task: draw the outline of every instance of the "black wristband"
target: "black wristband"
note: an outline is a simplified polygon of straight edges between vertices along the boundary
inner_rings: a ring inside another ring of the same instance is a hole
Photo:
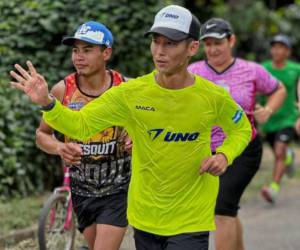
[[[49,102],[49,104],[45,106],[41,106],[40,109],[42,111],[50,111],[54,107],[56,102],[56,98],[51,94],[48,95],[51,96],[52,100],[50,104]]]

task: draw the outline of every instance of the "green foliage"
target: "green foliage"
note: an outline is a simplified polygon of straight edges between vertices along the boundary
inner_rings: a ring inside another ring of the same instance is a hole
[[[300,34],[296,31],[300,24],[300,5],[298,4],[290,5],[275,11],[273,10],[269,10],[262,1],[236,1],[236,3],[231,5],[222,4],[218,4],[213,7],[212,16],[216,16],[221,17],[227,20],[232,24],[234,31],[237,36],[237,55],[251,60],[260,61],[269,57],[269,44],[271,37],[278,33],[283,33],[291,37],[291,38],[294,43],[294,55],[300,57]]]
[[[46,186],[50,186],[59,175],[59,165],[56,158],[52,158],[46,159],[46,155],[42,153],[36,148],[34,139],[35,133],[35,129],[37,126],[40,113],[35,106],[29,105],[29,102],[25,96],[21,95],[17,92],[10,89],[7,83],[2,82],[0,90],[0,100],[1,104],[0,109],[0,193],[0,200],[11,196],[22,195],[22,196],[40,191]],[[49,176],[52,171],[54,173]]]
[[[32,60],[39,70],[49,81],[52,84],[63,78],[72,68],[70,57],[70,48],[66,46],[61,45],[61,40],[64,35],[72,35],[79,25],[89,20],[95,20],[103,23],[110,28],[115,38],[114,51],[110,66],[119,70],[123,73],[129,76],[136,76],[150,71],[153,67],[149,49],[149,38],[145,38],[143,35],[151,26],[154,15],[165,3],[170,1],[156,1],[152,0],[142,1],[112,0],[104,0],[100,1],[90,0],[63,0],[59,1],[47,0],[14,0],[0,2],[1,17],[0,28],[1,33],[0,38],[0,71],[1,75],[6,74],[15,62],[24,63],[26,59]]]
[[[149,47],[149,38],[144,38],[144,34],[151,26],[154,15],[161,7],[174,1],[156,1],[152,0],[140,1],[116,0],[62,0],[58,1],[48,0],[11,0],[9,1],[0,1],[0,74],[2,81],[0,85],[0,190],[0,198],[17,195],[26,195],[33,192],[42,190],[46,187],[51,187],[57,179],[61,170],[58,157],[50,157],[40,151],[35,145],[35,130],[39,122],[40,113],[35,106],[31,105],[25,97],[16,90],[10,90],[8,72],[13,69],[13,64],[18,63],[24,65],[26,60],[31,60],[37,68],[45,77],[51,85],[57,82],[67,74],[73,71],[70,56],[70,48],[62,45],[61,40],[64,35],[73,35],[79,25],[89,20],[94,20],[102,22],[110,28],[114,36],[115,41],[113,57],[110,66],[129,76],[136,76],[150,71],[153,67]]]

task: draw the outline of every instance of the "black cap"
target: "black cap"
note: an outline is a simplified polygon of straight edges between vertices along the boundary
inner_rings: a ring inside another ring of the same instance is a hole
[[[222,39],[234,33],[230,24],[230,23],[221,18],[211,18],[202,25],[201,29],[200,40],[202,40],[208,37],[216,38],[218,39]]]
[[[155,17],[154,22],[150,30],[145,34],[146,36],[150,34],[155,33],[160,34],[174,41],[181,41],[191,37],[196,40],[199,40],[200,33],[200,29],[201,25],[198,19],[187,9],[183,7],[176,5],[169,5],[158,12]]]
[[[292,44],[288,36],[281,34],[277,34],[279,35],[274,36],[270,42],[271,46],[272,45],[275,43],[280,43],[284,45],[285,46],[290,49],[292,48]]]

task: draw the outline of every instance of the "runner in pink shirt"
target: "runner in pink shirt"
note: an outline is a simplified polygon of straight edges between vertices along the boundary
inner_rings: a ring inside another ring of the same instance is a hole
[[[252,140],[244,152],[240,155],[220,178],[220,188],[215,211],[217,228],[216,233],[215,242],[217,250],[243,250],[242,226],[238,217],[239,201],[245,189],[257,171],[261,162],[262,150],[262,145],[257,133],[254,123],[254,115],[257,120],[262,123],[267,121],[274,111],[278,109],[284,100],[286,93],[285,88],[262,67],[256,63],[237,58],[232,55],[232,48],[234,47],[236,39],[231,27],[227,21],[219,18],[212,18],[202,25],[200,38],[204,43],[204,51],[208,60],[196,62],[189,66],[189,71],[202,76],[223,87],[228,90],[233,98],[245,111],[252,125],[253,130],[252,135]],[[211,148],[214,153],[216,148],[222,144],[226,135],[223,132],[220,127],[212,127]],[[255,98],[257,93],[263,94],[268,96],[268,100],[266,106],[254,111],[255,107]]]

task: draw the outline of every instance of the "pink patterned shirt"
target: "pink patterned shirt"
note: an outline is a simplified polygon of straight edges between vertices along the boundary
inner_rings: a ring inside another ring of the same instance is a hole
[[[254,139],[257,133],[254,124],[254,120],[253,113],[255,105],[256,94],[259,93],[269,95],[277,89],[278,85],[278,81],[273,77],[261,66],[253,62],[247,61],[242,59],[236,58],[234,62],[226,69],[223,72],[219,73],[212,68],[206,61],[199,61],[192,64],[188,67],[188,70],[193,73],[201,76],[223,87],[229,91],[233,99],[243,108],[251,123],[253,131],[252,134],[252,139]],[[221,128],[213,126],[211,138],[211,148],[213,152],[223,143],[225,136]]]

